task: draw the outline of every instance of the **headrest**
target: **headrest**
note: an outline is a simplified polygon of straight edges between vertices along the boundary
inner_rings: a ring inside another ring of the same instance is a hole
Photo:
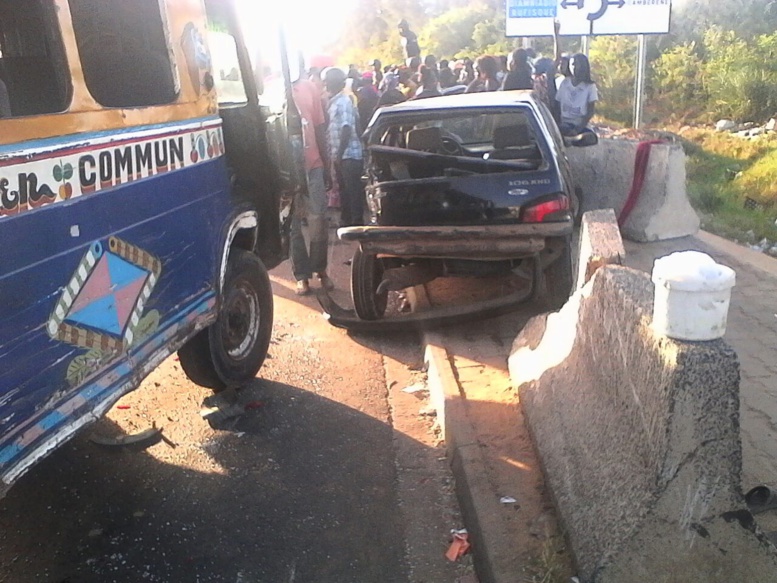
[[[442,133],[440,127],[419,128],[408,131],[407,136],[407,149],[423,151],[437,151],[441,148],[442,142]]]
[[[494,149],[504,149],[512,147],[518,147],[527,146],[532,144],[528,127],[525,123],[521,125],[505,126],[494,128],[492,140]]]

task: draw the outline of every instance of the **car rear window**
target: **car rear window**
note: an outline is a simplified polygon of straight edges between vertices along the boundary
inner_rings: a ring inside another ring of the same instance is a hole
[[[465,147],[492,145],[495,133],[499,134],[499,128],[522,128],[530,143],[536,145],[537,141],[535,128],[531,120],[531,112],[519,110],[509,111],[500,110],[490,111],[482,109],[476,110],[470,109],[447,112],[431,112],[433,117],[426,111],[424,116],[415,116],[393,122],[371,137],[371,143],[400,147],[406,147],[404,140],[410,130],[432,127],[440,127],[443,135],[452,137]]]

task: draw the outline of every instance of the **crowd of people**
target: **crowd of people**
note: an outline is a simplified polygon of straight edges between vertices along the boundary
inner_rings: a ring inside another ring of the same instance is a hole
[[[563,135],[570,136],[586,132],[598,99],[597,88],[591,77],[589,61],[584,54],[567,55],[557,54],[555,59],[536,55],[529,49],[516,49],[508,56],[483,55],[474,60],[466,58],[451,62],[428,54],[422,61],[414,33],[399,23],[408,60],[403,65],[384,65],[375,59],[363,71],[353,64],[345,71],[334,66],[323,70],[313,67],[293,83],[294,100],[302,119],[303,137],[301,148],[307,173],[308,195],[304,211],[292,220],[291,258],[299,295],[310,293],[309,279],[316,273],[323,288],[334,286],[327,275],[328,223],[326,213],[333,192],[337,193],[340,210],[340,226],[353,226],[363,224],[364,196],[361,180],[363,169],[363,146],[360,138],[376,109],[407,101],[452,94],[492,91],[532,90],[536,98],[546,103]],[[309,229],[309,249],[302,230],[302,220],[307,220]]]

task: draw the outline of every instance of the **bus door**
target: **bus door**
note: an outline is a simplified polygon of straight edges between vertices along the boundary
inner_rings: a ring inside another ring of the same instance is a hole
[[[259,230],[256,252],[269,270],[287,257],[281,242],[280,200],[277,169],[268,163],[270,152],[264,117],[260,109],[258,97],[261,88],[257,86],[253,67],[241,28],[234,0],[205,0],[208,22],[207,42],[212,60],[213,78],[204,82],[217,87],[219,114],[223,121],[223,130],[227,157],[236,196],[248,200],[256,207],[259,214]]]

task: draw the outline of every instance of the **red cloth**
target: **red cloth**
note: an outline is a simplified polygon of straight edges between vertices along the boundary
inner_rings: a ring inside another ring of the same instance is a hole
[[[643,141],[638,144],[635,160],[634,175],[631,188],[624,205],[618,218],[618,225],[622,228],[637,203],[643,187],[649,160],[650,152],[652,145],[664,143],[660,140],[653,140],[651,141]]]

